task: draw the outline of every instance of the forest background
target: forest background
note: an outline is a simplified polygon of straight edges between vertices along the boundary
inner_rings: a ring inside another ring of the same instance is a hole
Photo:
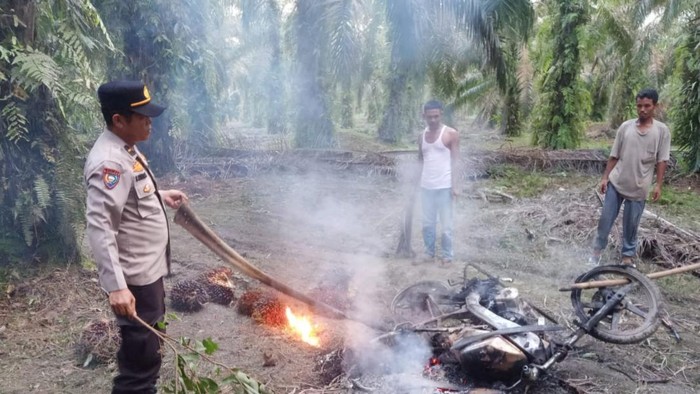
[[[583,130],[595,123],[612,135],[619,124],[634,115],[634,94],[643,87],[654,87],[661,93],[659,118],[672,126],[674,148],[684,171],[700,172],[700,4],[689,0],[480,0],[159,0],[137,1],[99,0],[0,0],[0,265],[70,263],[85,260],[80,246],[85,227],[82,167],[88,149],[103,125],[95,92],[105,80],[121,78],[142,80],[149,86],[155,101],[168,104],[169,110],[154,123],[153,136],[142,147],[159,174],[172,171],[177,156],[202,154],[226,141],[226,129],[233,123],[262,134],[275,134],[295,148],[336,149],[341,132],[360,133],[396,148],[412,147],[415,134],[421,127],[421,103],[432,97],[445,101],[447,121],[455,114],[467,114],[496,133],[523,138],[544,149],[574,149],[586,144]]]

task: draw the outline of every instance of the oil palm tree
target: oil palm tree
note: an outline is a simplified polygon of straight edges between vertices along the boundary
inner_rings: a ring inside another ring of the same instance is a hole
[[[631,97],[643,86],[658,86],[660,80],[652,67],[656,63],[652,63],[654,49],[658,47],[658,42],[662,35],[663,25],[657,20],[650,20],[654,13],[658,13],[664,7],[660,2],[623,0],[625,1],[596,1],[591,13],[591,21],[587,29],[589,50],[594,56],[590,73],[597,83],[594,96],[607,95],[601,102],[607,105],[607,117],[610,127],[614,129],[634,114]],[[655,74],[657,78],[650,78]]]
[[[504,65],[504,74],[497,74],[491,66],[485,62],[486,57],[483,48],[468,37],[459,34],[458,29],[448,27],[456,25],[447,24],[433,42],[437,42],[436,48],[440,48],[434,60],[430,62],[429,71],[432,88],[437,96],[447,101],[448,113],[455,109],[469,105],[478,110],[477,121],[481,123],[490,122],[500,117],[500,131],[507,135],[517,135],[521,132],[522,116],[527,112],[531,95],[531,67],[525,46],[532,29],[532,17],[522,16],[522,24],[501,22],[496,28],[499,34]]]
[[[446,47],[432,44],[441,40],[430,40],[443,33],[462,35],[472,41],[481,53],[485,71],[495,74],[495,83],[502,92],[507,92],[509,74],[506,55],[500,42],[508,30],[516,32],[526,38],[533,24],[533,11],[531,2],[520,0],[490,0],[486,1],[452,0],[433,2],[387,0],[387,14],[390,31],[392,50],[390,69],[389,96],[384,118],[379,129],[380,139],[389,142],[396,142],[409,128],[406,119],[411,119],[416,109],[406,105],[406,96],[409,86],[417,81],[416,85],[420,86],[431,65],[442,62],[443,66],[434,66],[433,70],[445,69]]]
[[[296,48],[295,55],[297,62],[296,99],[295,145],[301,147],[322,148],[335,146],[335,131],[330,112],[328,88],[323,84],[324,62],[327,53],[324,11],[328,1],[306,0],[296,0],[295,31]]]
[[[0,0],[0,229],[0,260],[5,261],[32,258],[50,258],[72,262],[79,258],[78,241],[83,217],[82,176],[80,159],[87,136],[99,124],[97,107],[94,93],[102,77],[98,54],[112,50],[112,44],[100,17],[89,0],[53,0],[49,1]]]
[[[363,56],[360,44],[363,40],[363,32],[371,31],[369,11],[373,3],[360,0],[295,0],[296,8],[294,18],[295,66],[296,70],[295,88],[295,142],[298,147],[330,147],[335,145],[335,129],[330,102],[333,90],[337,88],[341,90],[341,121],[344,126],[351,126],[353,84],[359,83],[358,78],[361,74],[360,60]]]
[[[227,83],[222,63],[226,54],[225,40],[218,34],[221,30],[226,2],[217,0],[196,1],[192,0],[154,0],[146,2],[128,2],[113,0],[93,0],[100,12],[111,17],[105,22],[121,51],[111,58],[108,65],[110,77],[141,80],[150,87],[156,99],[169,104],[170,110],[154,120],[152,137],[140,145],[159,173],[174,169],[173,147],[175,128],[184,133],[190,147],[201,148],[209,142],[217,126],[217,115],[222,109],[220,105],[221,88]]]
[[[671,113],[671,117],[674,134],[674,142],[681,148],[688,169],[693,172],[700,172],[700,55],[698,49],[700,45],[700,5],[686,13],[685,33],[681,44],[676,51],[675,60],[676,68],[674,74],[676,89]]]
[[[237,81],[244,99],[244,106],[240,115],[247,115],[254,124],[262,123],[264,117],[269,134],[284,134],[287,129],[286,109],[285,100],[287,93],[285,66],[283,56],[283,25],[281,4],[276,0],[241,0],[238,5],[241,12],[242,34],[240,34],[241,46],[236,52],[238,56],[236,63],[242,64],[241,70],[235,72],[233,80]]]
[[[549,16],[545,21],[544,33],[540,38],[552,44],[546,44],[537,69],[544,71],[539,77],[539,97],[532,124],[534,144],[551,149],[568,149],[577,147],[580,142],[584,121],[590,101],[580,77],[582,66],[580,39],[589,15],[588,2],[581,0],[549,0],[544,3]]]

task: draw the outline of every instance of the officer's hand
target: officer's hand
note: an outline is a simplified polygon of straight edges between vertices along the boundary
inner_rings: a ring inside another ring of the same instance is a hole
[[[133,295],[129,289],[121,289],[109,293],[109,303],[115,314],[131,318],[136,316],[135,299]]]
[[[159,192],[165,204],[169,207],[173,209],[177,209],[184,203],[188,202],[188,198],[185,193],[179,190],[163,190]]]

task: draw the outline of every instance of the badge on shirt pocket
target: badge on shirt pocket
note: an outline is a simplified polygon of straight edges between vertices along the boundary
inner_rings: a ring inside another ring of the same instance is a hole
[[[160,202],[155,194],[156,190],[149,178],[143,182],[135,182],[134,187],[137,197],[137,208],[140,216],[143,218],[162,212],[162,208]]]

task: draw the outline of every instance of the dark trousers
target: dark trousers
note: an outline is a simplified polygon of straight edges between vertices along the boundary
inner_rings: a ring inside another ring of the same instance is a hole
[[[122,342],[117,357],[119,373],[114,379],[112,394],[141,393],[157,393],[156,386],[162,361],[161,346],[161,339],[145,327],[136,322],[126,321],[118,318]],[[163,278],[151,284],[143,286],[127,286],[136,299],[136,308],[138,316],[155,327],[156,323],[161,320],[165,312]]]

